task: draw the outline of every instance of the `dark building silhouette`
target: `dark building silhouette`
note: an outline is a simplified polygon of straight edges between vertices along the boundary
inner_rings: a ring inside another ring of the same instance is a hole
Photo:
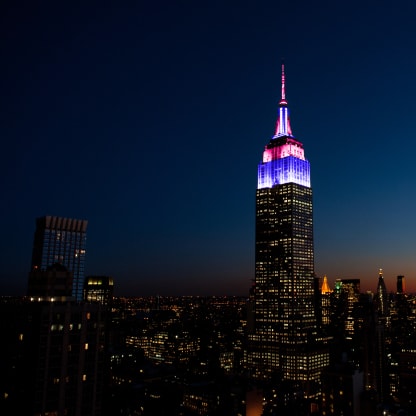
[[[360,397],[364,389],[363,384],[363,376],[361,371],[355,368],[351,364],[344,362],[331,367],[323,371],[322,380],[322,410],[321,414],[324,416],[331,415],[356,416],[360,416]]]
[[[2,302],[0,306],[2,318],[0,322],[0,332],[5,336],[0,351],[0,382],[3,400],[0,400],[0,414],[19,414],[31,416],[101,416],[103,409],[103,392],[106,372],[107,308],[102,303],[80,302],[75,300],[73,284],[78,285],[83,278],[86,221],[82,221],[52,217],[38,218],[33,250],[32,270],[29,274],[28,285],[28,297],[12,302]],[[74,273],[78,278],[73,279]]]
[[[412,346],[402,348],[399,354],[399,365],[400,387],[397,395],[403,407],[409,411],[409,415],[416,415],[416,402],[415,398],[416,394],[416,346],[414,341]]]
[[[72,295],[78,301],[82,301],[85,272],[86,236],[87,221],[53,216],[40,217],[36,221],[36,228],[34,238],[32,257],[32,271],[45,271],[50,266],[58,263],[66,267],[66,269],[73,273]]]
[[[405,283],[405,276],[401,275],[397,276],[397,294],[403,294],[406,292]]]
[[[31,301],[23,298],[13,303],[0,303],[1,317],[0,324],[3,340],[1,347],[0,366],[0,383],[2,394],[6,399],[0,400],[0,415],[14,414],[33,416],[49,415],[64,416],[98,416],[102,414],[103,387],[104,380],[102,376],[105,356],[105,324],[104,315],[101,305],[94,304],[54,301]]]
[[[258,183],[256,197],[256,219],[255,280],[251,298],[254,316],[252,329],[249,335],[249,345],[248,364],[255,379],[269,380],[276,373],[290,394],[301,391],[304,398],[311,398],[318,394],[321,370],[329,363],[328,353],[322,342],[318,342],[317,323],[315,312],[314,285],[314,258],[313,235],[312,194],[310,183],[310,164],[305,158],[303,146],[292,134],[285,92],[284,68],[282,64],[282,94],[279,106],[279,113],[275,134],[265,148],[262,161],[258,167]]]
[[[29,274],[28,285],[28,296],[41,300],[60,299],[65,298],[69,299],[72,298],[73,273],[67,270],[66,267],[58,263],[56,263],[47,267],[46,270],[33,269]]]
[[[389,333],[389,319],[388,315],[389,311],[388,305],[387,292],[382,271],[380,268],[379,273],[378,282],[376,292],[374,299],[375,324],[374,361],[374,384],[378,397],[379,402],[382,403],[386,401],[389,395],[389,378],[388,365],[389,363],[388,356],[391,356],[389,349],[391,345]]]

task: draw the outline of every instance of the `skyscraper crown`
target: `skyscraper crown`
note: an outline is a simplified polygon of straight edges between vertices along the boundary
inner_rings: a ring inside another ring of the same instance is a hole
[[[289,119],[289,112],[286,99],[284,65],[282,64],[282,84],[281,98],[279,104],[279,110],[275,134],[265,148],[263,155],[263,159],[258,168],[258,189],[269,188],[286,183],[296,183],[310,188],[310,168],[309,163],[305,158],[303,144],[293,137]]]
[[[323,279],[323,281],[321,289],[321,293],[323,294],[327,294],[332,292],[330,288],[327,280],[327,276],[325,275]]]

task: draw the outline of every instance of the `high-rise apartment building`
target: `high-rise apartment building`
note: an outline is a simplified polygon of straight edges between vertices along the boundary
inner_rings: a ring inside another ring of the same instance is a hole
[[[254,317],[249,336],[249,348],[248,361],[254,377],[258,379],[268,379],[274,374],[279,374],[280,379],[297,386],[309,398],[317,392],[322,368],[328,364],[329,356],[325,347],[318,339],[314,299],[314,265],[312,191],[310,183],[310,165],[305,157],[303,145],[292,134],[287,103],[285,96],[285,79],[284,68],[282,64],[282,85],[277,124],[275,133],[263,151],[263,158],[258,167],[258,183],[256,197],[255,283],[251,296]]]
[[[86,236],[87,221],[53,216],[45,216],[36,219],[36,229],[34,237],[32,260],[32,271],[36,271],[47,270],[47,268],[55,264],[61,264],[69,271],[73,273],[72,291],[72,295],[78,301],[82,300],[83,294],[85,270]]]

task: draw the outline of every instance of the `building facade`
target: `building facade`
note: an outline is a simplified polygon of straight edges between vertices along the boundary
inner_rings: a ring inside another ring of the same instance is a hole
[[[297,386],[306,397],[313,397],[319,391],[320,375],[322,368],[328,364],[329,356],[324,344],[318,337],[314,298],[314,256],[313,233],[312,191],[310,183],[310,164],[305,158],[303,144],[293,136],[290,124],[288,107],[285,95],[285,80],[284,67],[282,64],[282,86],[279,112],[275,134],[265,148],[263,158],[258,167],[258,183],[256,195],[255,282],[251,292],[251,299],[253,314],[253,323],[250,329],[248,360],[254,379],[267,380],[275,374],[279,374],[279,379]]]
[[[336,297],[338,301],[344,303],[345,309],[343,314],[344,320],[345,332],[347,339],[351,339],[354,335],[355,326],[354,313],[353,313],[358,302],[360,297],[360,279],[337,279],[335,283],[335,289]]]
[[[0,385],[2,396],[0,403],[0,414],[9,415],[13,414],[33,416],[53,415],[58,416],[99,416],[104,413],[102,407],[103,399],[105,356],[105,312],[100,304],[53,301],[31,301],[25,297],[13,303],[0,303],[0,309],[2,316],[0,323],[2,338],[0,365]]]
[[[83,297],[85,270],[86,238],[87,221],[53,216],[45,216],[37,219],[33,245],[32,260],[32,271],[44,271],[49,267],[56,264],[60,264],[73,274],[72,291],[72,295],[77,301],[81,301]]]

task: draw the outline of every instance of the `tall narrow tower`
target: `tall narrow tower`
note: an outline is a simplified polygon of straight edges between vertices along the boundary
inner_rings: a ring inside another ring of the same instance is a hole
[[[375,300],[376,307],[378,314],[379,317],[386,317],[388,313],[388,306],[387,291],[384,280],[382,269],[380,269],[379,272],[379,276]]]
[[[256,379],[268,379],[276,372],[280,379],[295,383],[309,398],[315,389],[310,386],[318,384],[322,367],[328,364],[328,355],[317,343],[317,325],[314,309],[314,265],[312,191],[310,184],[310,164],[305,158],[303,145],[292,134],[286,97],[284,65],[282,65],[282,86],[277,123],[275,133],[263,151],[263,158],[258,167],[258,183],[256,195],[255,282],[251,297],[254,315],[253,326],[249,335],[249,364]]]

